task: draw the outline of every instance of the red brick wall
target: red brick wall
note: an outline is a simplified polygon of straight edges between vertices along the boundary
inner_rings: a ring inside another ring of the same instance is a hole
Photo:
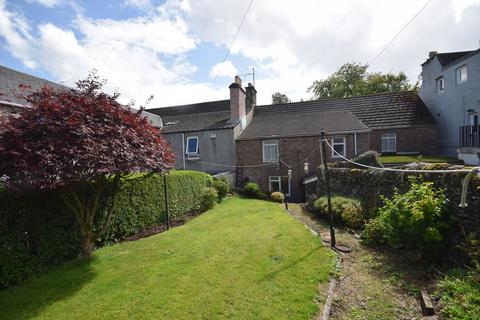
[[[428,126],[426,127],[416,127],[396,129],[373,130],[371,134],[371,149],[381,152],[381,133],[396,133],[397,145],[397,153],[412,152],[429,155],[436,154],[438,149],[438,126]]]
[[[302,183],[304,176],[304,163],[309,162],[309,174],[316,173],[316,169],[321,163],[319,136],[313,137],[279,138],[279,150],[281,159],[290,166],[292,171],[291,189],[291,198],[296,201],[302,200],[303,196],[303,187]],[[241,187],[246,180],[258,183],[263,192],[269,193],[269,176],[280,176],[278,163],[271,163],[273,164],[263,166],[237,169],[237,185]],[[262,140],[236,140],[237,166],[247,166],[263,164]],[[346,137],[347,157],[350,158],[354,156],[354,139],[352,134],[348,135],[343,135]],[[331,161],[331,152],[327,151],[328,160]],[[284,166],[283,176],[287,176],[287,170]]]

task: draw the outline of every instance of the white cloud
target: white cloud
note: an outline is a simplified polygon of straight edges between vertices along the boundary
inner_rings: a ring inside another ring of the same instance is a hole
[[[124,3],[127,6],[135,7],[143,10],[150,9],[152,6],[151,0],[125,0]]]
[[[28,0],[28,2],[33,3],[37,3],[44,6],[51,8],[52,8],[63,3],[63,0]]]
[[[210,77],[217,77],[215,76],[222,77],[232,78],[236,75],[238,75],[238,71],[231,61],[227,60],[227,61],[219,63],[213,66],[210,71]]]
[[[10,53],[30,68],[43,68],[58,80],[70,84],[86,75],[93,67],[109,80],[109,89],[118,88],[126,98],[142,102],[152,93],[157,97],[150,106],[162,106],[203,100],[209,90],[211,77],[220,70],[219,76],[230,78],[238,72],[230,60],[213,66],[202,82],[193,83],[191,79],[199,68],[190,61],[193,50],[200,45],[214,44],[227,49],[249,2],[234,0],[169,0],[153,10],[150,0],[125,0],[124,4],[149,9],[149,13],[142,17],[123,20],[102,19],[94,20],[80,14],[71,26],[62,28],[52,23],[31,26],[21,14],[7,10],[4,1],[0,0],[0,35]],[[376,0],[358,0],[330,1],[304,0],[300,3],[287,0],[263,0],[254,2],[232,49],[232,54],[252,60],[257,73],[256,83],[259,103],[269,103],[273,92],[278,91],[288,94],[293,100],[309,97],[306,90],[314,80],[327,76],[345,62],[356,61],[368,63],[411,18],[425,2],[417,0],[392,1]],[[405,71],[412,81],[416,81],[422,63],[430,51],[453,51],[477,48],[480,25],[480,0],[445,0],[432,2],[372,66],[371,71],[394,72]],[[222,78],[209,94],[209,100],[228,97],[228,89],[219,84],[228,79]],[[62,0],[35,0],[53,3]]]

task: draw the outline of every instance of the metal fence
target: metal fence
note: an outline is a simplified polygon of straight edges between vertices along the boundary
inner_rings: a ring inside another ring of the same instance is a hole
[[[480,148],[480,126],[475,126],[471,125],[469,126],[463,126],[459,128],[460,146],[462,148],[466,148],[471,147],[476,148]]]

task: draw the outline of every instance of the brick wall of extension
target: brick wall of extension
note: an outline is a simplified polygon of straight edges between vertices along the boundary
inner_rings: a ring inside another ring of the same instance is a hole
[[[283,162],[289,165],[292,172],[292,178],[290,182],[290,201],[303,201],[305,196],[303,182],[305,176],[315,174],[318,167],[321,163],[319,136],[310,136],[306,137],[283,137],[277,139],[280,157]],[[382,130],[374,130],[370,133],[359,133],[356,140],[357,155],[369,150],[381,151],[381,133],[396,133],[397,139],[397,153],[410,152],[417,152],[423,154],[435,154],[437,147],[437,126],[428,126]],[[246,182],[256,182],[264,193],[269,193],[269,176],[280,176],[279,163],[273,163],[260,166],[254,165],[263,164],[262,139],[253,139],[251,140],[237,140],[236,144],[237,164],[237,187],[242,188]],[[353,158],[355,154],[355,140],[353,134],[327,136],[328,139],[345,137],[347,158]],[[328,161],[338,161],[342,159],[332,157],[332,150],[327,150]],[[304,162],[308,163],[309,172],[305,174],[304,167]],[[287,168],[283,168],[283,175],[287,176]],[[255,167],[241,167],[243,166],[253,166]]]

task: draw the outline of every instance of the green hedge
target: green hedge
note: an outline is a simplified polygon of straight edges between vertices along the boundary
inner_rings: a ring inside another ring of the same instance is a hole
[[[37,274],[47,270],[52,266],[77,256],[79,252],[79,238],[73,217],[64,213],[63,209],[58,205],[59,201],[55,193],[37,193],[19,196],[0,189],[0,288],[16,284],[33,274]],[[145,229],[164,223],[166,218],[163,177],[158,175],[153,175],[139,180],[128,180],[124,182],[123,189],[117,199],[117,207],[109,228],[98,242],[97,247],[123,239]],[[172,171],[167,177],[169,207],[172,219],[180,219],[187,213],[199,211],[200,207],[201,195],[205,187],[211,185],[213,179],[208,174],[194,171]],[[98,216],[96,223],[102,223],[102,215]]]

